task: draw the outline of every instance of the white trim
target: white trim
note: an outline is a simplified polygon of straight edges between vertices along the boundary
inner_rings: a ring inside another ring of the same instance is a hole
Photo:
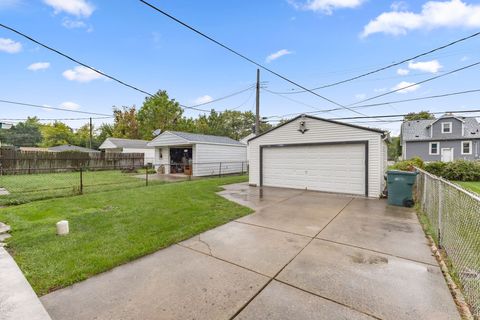
[[[429,142],[429,155],[440,155],[440,142]],[[437,144],[437,151],[436,153],[432,153],[432,144]]]
[[[461,154],[464,155],[471,155],[472,153],[472,141],[461,141]],[[469,145],[469,151],[468,153],[464,153],[464,143],[468,143]]]
[[[453,129],[453,122],[442,122],[441,125],[441,132],[442,134],[446,133],[452,133]],[[450,130],[447,132],[445,130],[445,126],[446,124],[450,124],[449,125]]]

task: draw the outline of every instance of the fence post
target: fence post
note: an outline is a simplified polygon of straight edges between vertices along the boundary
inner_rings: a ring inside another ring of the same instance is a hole
[[[148,186],[148,166],[145,166],[145,170],[146,180],[146,186]]]
[[[80,169],[80,188],[79,190],[80,194],[83,194],[83,170],[81,166]]]
[[[222,164],[220,161],[219,168],[219,177],[221,178]]]
[[[443,206],[443,182],[439,179],[437,179],[438,187],[438,231],[437,229],[438,235],[438,245],[441,250],[442,247],[442,227],[441,229],[442,224]]]
[[[423,189],[422,200],[422,211],[425,211],[426,206],[426,202],[427,184],[427,179],[428,177],[426,173],[423,173],[424,179]]]

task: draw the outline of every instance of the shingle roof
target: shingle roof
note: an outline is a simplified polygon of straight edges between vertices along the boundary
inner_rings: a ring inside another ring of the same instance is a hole
[[[146,145],[150,142],[149,141],[136,139],[132,139],[112,138],[105,139],[109,141],[113,144],[118,148],[139,148],[144,149],[151,148]]]
[[[94,153],[100,152],[100,151],[83,147],[79,146],[71,145],[61,145],[59,146],[49,147],[48,150],[54,152],[76,151],[79,152],[86,152],[90,153],[91,152],[96,152]]]
[[[407,121],[402,123],[401,132],[403,141],[414,141],[431,140],[429,127],[439,119],[434,119],[432,120],[421,120]],[[436,140],[451,140],[469,138],[476,138],[480,139],[480,125],[475,117],[456,117],[464,121],[464,136],[460,133],[452,133],[447,136],[438,138],[438,137],[433,138]]]
[[[228,137],[223,136],[219,136],[199,134],[175,131],[167,131],[191,142],[208,143],[225,144],[236,145],[240,145],[244,146],[245,145],[240,142],[235,140]]]

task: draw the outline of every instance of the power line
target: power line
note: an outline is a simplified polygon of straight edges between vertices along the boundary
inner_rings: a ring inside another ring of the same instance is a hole
[[[371,104],[367,104],[353,107],[354,109],[373,107],[386,105],[391,104],[402,103],[416,101],[431,99],[440,98],[457,95],[468,94],[473,93],[480,92],[480,89],[471,89],[473,90],[468,90],[443,94],[429,96],[413,98],[400,100],[390,101],[378,103]],[[279,116],[271,116],[266,118],[274,117],[283,118],[281,117],[295,116],[301,114],[314,114],[333,111],[342,110],[339,108],[334,109],[326,110],[320,112],[319,111],[292,113]]]
[[[259,63],[241,53],[218,41],[184,22],[159,8],[148,2],[144,0],[138,0],[142,3],[165,16],[190,30],[199,35],[221,47],[234,54],[264,70],[312,94],[320,98],[333,104],[358,114],[364,115],[359,112],[349,108],[339,103],[332,100],[313,91],[286,77]]]
[[[234,92],[222,97],[214,99],[210,101],[198,104],[191,106],[191,108],[215,103],[216,102],[224,100],[229,98],[240,94],[249,90],[253,89],[255,85],[254,86],[253,84],[248,87],[239,91]]]
[[[104,119],[109,119],[113,117],[98,117],[78,118],[43,118],[31,117],[29,118],[0,118],[1,121],[24,121],[28,120],[33,119],[40,121],[69,121],[84,120],[88,120],[93,119],[91,120]]]
[[[428,82],[438,79],[457,72],[462,71],[475,66],[480,65],[480,61],[457,69],[456,69],[437,76],[429,78],[413,84],[400,88],[375,96],[365,99],[362,100],[349,105],[349,106],[353,106],[362,103],[369,101],[397,92]]]
[[[470,39],[476,37],[480,35],[480,31],[470,35],[456,40],[442,46],[433,49],[402,60],[374,70],[349,78],[324,85],[311,89],[308,91],[322,89],[335,86],[362,78],[385,70],[394,67],[430,54],[435,52],[441,50],[459,43]],[[301,93],[307,91],[297,91],[293,92],[286,92],[281,94],[294,94]]]
[[[97,73],[118,83],[124,86],[151,97],[155,95],[132,85],[131,85],[115,77],[101,71],[66,54],[31,37],[13,28],[0,23],[0,27],[2,27],[15,33],[33,42],[40,46],[53,52],[67,59],[76,63]],[[179,103],[179,107],[180,106],[185,109],[190,109],[203,112],[210,112],[210,110],[200,109],[194,107],[190,107]]]
[[[4,103],[30,107],[37,108],[53,110],[57,110],[62,111],[76,113],[93,115],[109,117],[109,118],[113,118],[113,116],[111,115],[100,113],[91,112],[61,108],[55,107],[45,106],[33,104],[14,101],[6,100],[0,100],[0,103]]]

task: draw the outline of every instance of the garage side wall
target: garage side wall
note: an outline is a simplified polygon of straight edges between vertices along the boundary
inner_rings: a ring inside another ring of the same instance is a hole
[[[247,165],[246,146],[241,145],[237,146],[232,145],[210,144],[196,144],[196,151],[194,156],[193,175],[196,176],[204,176],[217,175],[221,172],[223,174],[238,173],[246,170]]]
[[[248,142],[249,154],[249,183],[253,185],[259,185],[260,181],[260,145],[266,145],[289,144],[316,143],[325,143],[351,141],[369,141],[368,167],[369,173],[368,181],[369,189],[368,196],[378,198],[383,190],[383,177],[386,166],[384,152],[384,143],[380,133],[315,119],[305,118],[307,131],[303,134],[298,131],[301,119],[300,118]]]

